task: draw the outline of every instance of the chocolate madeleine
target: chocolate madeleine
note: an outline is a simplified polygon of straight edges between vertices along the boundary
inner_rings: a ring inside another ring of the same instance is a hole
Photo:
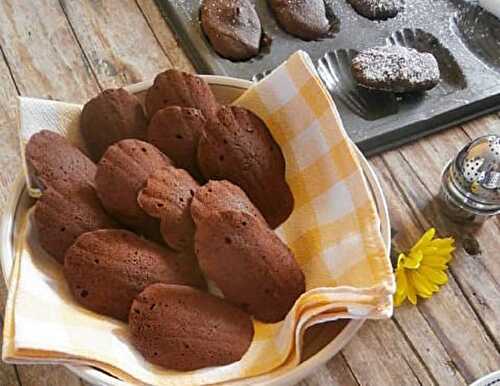
[[[237,61],[250,59],[258,54],[259,50],[262,33],[262,29],[259,17],[255,9],[255,5],[247,0],[204,0],[201,6],[201,25],[203,30],[215,51],[220,55],[225,58]]]
[[[185,258],[181,255],[139,237],[133,233],[125,230],[99,230],[82,234],[71,247],[67,250],[64,261],[64,274],[76,301],[89,310],[121,320],[127,321],[130,307],[134,298],[147,286],[155,283],[180,284],[198,286],[203,286],[203,282],[197,272],[194,260]]]
[[[270,5],[279,24],[285,31],[304,40],[315,40],[324,37],[329,33],[330,27],[329,21],[327,17],[326,9],[324,0],[268,0]]]
[[[195,250],[199,264],[206,277],[215,283],[226,299],[241,307],[258,319],[264,322],[273,323],[282,320],[294,304],[296,300],[305,290],[305,278],[291,251],[265,223],[244,211],[223,211],[200,220],[196,216]]]
[[[81,132],[91,156],[95,161],[99,160],[109,146],[120,140],[131,138],[144,140],[146,136],[147,121],[142,107],[137,97],[129,93],[123,88],[117,89],[107,89],[86,103],[83,108],[81,116],[80,125]]]
[[[130,311],[129,322],[133,345],[148,361],[171,370],[188,371],[206,367],[227,365],[241,359],[250,346],[254,333],[252,321],[248,314],[219,298],[190,287],[178,285],[153,284],[149,286],[135,298]]]
[[[74,188],[77,186],[93,186],[96,172],[96,165],[79,149],[66,140],[63,136],[48,130],[42,130],[31,137],[26,146],[25,151],[25,155],[29,174],[31,179],[36,186],[42,190],[51,187],[57,190],[61,189]]]
[[[138,204],[137,199],[139,192],[145,185],[148,178],[153,172],[171,165],[170,160],[153,145],[139,140],[127,139],[118,142],[109,147],[98,164],[95,182],[97,193],[106,211],[124,224],[156,241],[161,240],[158,220],[149,216]]]
[[[234,211],[247,213],[259,220],[265,223],[265,220],[259,211],[251,202],[248,197],[242,189],[230,182],[225,180],[219,180],[215,181],[210,181],[195,192],[191,205],[191,215],[198,222],[208,218],[213,215],[225,211]]]
[[[435,57],[430,53],[426,53],[420,52],[414,49],[394,45],[396,46],[384,46],[371,48],[361,52],[352,59],[352,73],[359,85],[367,88],[398,93],[423,91],[431,89],[439,83],[440,77],[440,72],[438,63]]]
[[[155,113],[149,124],[148,129],[147,140],[168,156],[178,168],[185,169],[197,179],[201,176],[197,163],[197,152],[198,142],[206,122],[205,118],[201,111],[193,108],[184,108],[177,106],[171,106],[162,109]]]
[[[165,107],[171,106],[190,107],[198,109],[207,117],[215,114],[218,108],[218,104],[209,86],[201,77],[181,71],[171,69],[157,75],[151,88],[148,90],[145,103],[148,116],[152,118],[157,111]]]
[[[160,219],[161,223],[161,233],[167,245],[176,250],[192,249],[194,237],[194,224],[191,217],[190,211],[191,201],[199,185],[185,170],[172,167],[156,170],[148,179],[145,186],[140,192],[138,198],[139,206],[148,214],[153,217]]]
[[[62,188],[58,191],[50,187],[43,192],[41,197],[35,205],[34,218],[40,244],[45,250],[62,264],[64,263],[64,255],[66,251],[80,235],[86,232],[117,227],[115,221],[108,216],[102,207],[92,186],[88,185]]]
[[[273,138],[264,122],[249,110],[234,106],[222,106],[219,110],[216,117],[209,118],[205,131],[200,140],[198,147],[198,165],[205,178],[214,180],[221,179],[226,179],[242,188],[256,207],[257,207],[271,227],[275,228],[286,220],[293,210],[293,197],[285,178],[285,161],[280,148]]]
[[[351,5],[358,13],[367,18],[374,20],[384,20],[395,17],[403,8],[403,0],[347,0]]]

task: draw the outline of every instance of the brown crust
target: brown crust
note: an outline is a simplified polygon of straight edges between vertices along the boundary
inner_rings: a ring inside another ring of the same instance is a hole
[[[296,300],[305,290],[305,278],[292,253],[289,249],[267,225],[246,212],[226,211],[210,216],[196,223],[195,250],[200,266],[206,277],[214,282],[228,300],[240,306],[263,322],[273,323],[283,319],[294,304]]]
[[[252,321],[247,314],[219,298],[186,286],[155,284],[146,288],[134,301],[130,311],[129,322],[133,345],[149,362],[173,370],[188,371],[211,366],[222,366],[240,360],[251,344],[254,332]]]
[[[91,155],[94,160],[98,161],[109,146],[118,141],[123,139],[132,138],[144,140],[146,136],[147,121],[144,112],[140,103],[136,96],[129,93],[122,88],[117,89],[108,89],[99,94],[84,105],[81,115],[80,124],[81,132]]]
[[[101,314],[127,321],[130,307],[135,296],[150,284],[160,282],[170,284],[198,285],[203,286],[193,261],[151,242],[141,238],[131,232],[123,230],[100,230],[82,234],[66,253],[64,263],[64,274],[75,299],[84,307]]]
[[[191,204],[191,214],[195,222],[199,223],[213,215],[225,211],[246,212],[260,221],[266,222],[259,211],[252,203],[242,189],[230,182],[225,180],[219,180],[217,181],[210,181],[196,191]]]
[[[198,109],[207,117],[215,114],[218,108],[218,104],[209,86],[201,77],[177,70],[171,69],[157,75],[151,88],[148,90],[145,103],[148,116],[153,117],[156,112],[165,107],[171,106],[190,107]]]
[[[384,20],[395,17],[403,8],[403,2],[400,0],[348,0],[348,1],[356,11],[363,16],[373,20]]]
[[[204,0],[201,7],[201,24],[204,32],[207,36],[215,51],[223,57],[233,60],[246,60],[256,56],[259,52],[262,30],[260,20],[253,4],[247,0]]]
[[[172,164],[167,157],[151,144],[142,141],[131,139],[127,139],[118,142],[109,147],[99,162],[95,180],[97,193],[106,211],[126,225],[156,241],[162,240],[159,230],[159,221],[147,215],[140,207],[137,202],[139,191],[144,187],[149,176],[156,170],[168,167]]]
[[[329,33],[330,25],[326,15],[326,9],[324,0],[269,0],[271,7],[278,22],[284,30],[293,35],[305,40],[316,40],[324,37]]]
[[[211,181],[196,191],[191,207],[191,214],[196,225],[195,242],[195,249],[201,269],[209,279],[213,281],[229,301],[243,307],[257,318],[266,322],[275,322],[283,319],[298,297],[305,289],[304,276],[287,246],[272,231],[258,211],[241,189],[227,181]]]
[[[139,206],[147,213],[151,216],[161,220],[161,231],[163,238],[167,245],[176,250],[184,250],[193,248],[194,231],[194,224],[190,212],[190,207],[192,199],[199,186],[197,182],[184,170],[172,167],[168,167],[157,171],[149,177],[144,188],[140,192],[138,198]]]
[[[431,89],[439,83],[440,77],[439,65],[435,57],[430,53],[420,52],[412,48],[397,46],[389,46],[373,47],[360,52],[353,58],[351,68],[353,76],[359,85],[367,88],[397,93],[426,91]]]
[[[207,121],[201,111],[193,108],[184,108],[177,106],[169,106],[158,111],[152,118],[148,127],[148,142],[154,145],[169,157],[177,167],[188,170],[196,179],[201,176],[197,164],[197,149],[200,136]]]
[[[96,169],[96,165],[79,149],[70,143],[62,136],[54,132],[47,130],[42,130],[31,137],[25,148],[25,155],[30,177],[37,187],[42,190],[51,187],[57,190],[71,188],[88,185],[93,186]]]
[[[118,226],[105,212],[100,203],[94,190],[91,186],[73,188],[60,191],[50,188],[46,189],[35,205],[34,218],[40,244],[44,250],[45,250],[62,264],[64,263],[64,255],[66,251],[80,235],[86,232],[101,229],[114,228]]]
[[[198,150],[198,164],[203,175],[208,179],[226,179],[242,188],[254,204],[260,211],[270,226],[275,228],[287,219],[293,210],[293,197],[285,179],[285,161],[280,148],[273,138],[264,122],[249,110],[234,106],[222,106],[216,116],[208,120],[205,132],[199,143]]]

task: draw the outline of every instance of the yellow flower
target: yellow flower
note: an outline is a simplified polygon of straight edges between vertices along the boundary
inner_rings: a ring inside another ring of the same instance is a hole
[[[408,254],[401,253],[398,258],[396,273],[396,292],[394,296],[394,302],[397,307],[403,303],[406,298],[413,304],[417,304],[417,295],[423,298],[429,298],[434,293],[438,291],[440,286],[446,283],[448,279],[446,272],[448,262],[451,260],[454,249],[454,240],[452,237],[446,238],[434,238],[435,234],[435,228],[430,228],[412,248]]]

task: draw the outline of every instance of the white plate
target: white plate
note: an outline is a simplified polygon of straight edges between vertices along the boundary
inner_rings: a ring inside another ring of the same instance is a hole
[[[308,353],[308,358],[302,362],[299,366],[267,383],[272,386],[285,385],[293,385],[308,375],[316,368],[322,365],[337,353],[350,341],[365,320],[349,320],[339,333],[339,324],[332,322],[316,327],[315,336],[305,341],[304,352]],[[24,176],[20,176],[15,183],[1,219],[0,230],[0,260],[4,279],[7,284],[17,250],[17,239],[22,220],[33,203],[27,194]],[[390,250],[390,225],[386,201],[375,173],[360,151],[353,145],[359,157],[360,163],[373,195],[381,221],[381,231],[386,248]],[[251,82],[234,78],[208,75],[202,77],[209,83],[218,100],[222,103],[230,103],[250,86]],[[69,370],[90,383],[101,386],[124,386],[129,385],[93,367],[85,366],[66,365]],[[142,98],[146,90],[151,86],[152,82],[148,81],[129,86],[128,90]],[[226,383],[232,385],[257,385],[258,383],[247,380]]]
[[[500,371],[496,371],[485,376],[471,384],[470,386],[500,386]]]

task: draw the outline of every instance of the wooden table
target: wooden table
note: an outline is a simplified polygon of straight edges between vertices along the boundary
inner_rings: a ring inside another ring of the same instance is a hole
[[[443,218],[433,198],[438,191],[440,171],[448,160],[470,139],[488,133],[500,133],[500,114],[487,116],[369,159],[379,176],[389,204],[392,224],[397,233],[394,239],[395,249],[406,250],[429,226],[435,226],[441,235],[453,235],[459,240],[450,271],[449,283],[430,300],[397,309],[393,319],[366,323],[358,334],[342,352],[304,381],[300,385],[373,385],[377,386],[426,385],[464,385],[500,367],[500,222],[498,217],[489,221],[479,230],[457,227]],[[193,68],[162,18],[153,0],[96,0],[92,1],[52,0],[1,0],[0,7],[0,200],[2,208],[9,193],[9,186],[21,170],[16,135],[16,94],[83,103],[104,88],[121,86],[152,78],[157,72],[173,67],[191,72]],[[0,386],[70,386],[86,384],[61,366],[14,366],[1,363],[0,368]],[[477,240],[481,253],[472,255],[464,251],[464,239]],[[6,291],[3,283],[0,292],[0,309],[4,308]]]

